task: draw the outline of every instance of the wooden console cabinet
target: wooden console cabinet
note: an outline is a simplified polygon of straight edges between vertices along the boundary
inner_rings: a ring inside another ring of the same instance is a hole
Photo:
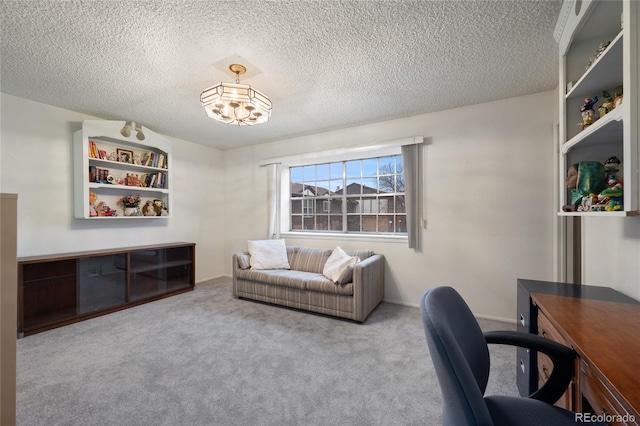
[[[87,319],[194,289],[195,283],[195,243],[173,243],[172,244],[141,246],[118,249],[71,253],[49,256],[24,257],[18,259],[18,338]]]

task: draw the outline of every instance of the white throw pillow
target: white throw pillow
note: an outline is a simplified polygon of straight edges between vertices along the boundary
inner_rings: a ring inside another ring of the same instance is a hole
[[[278,240],[260,240],[248,241],[248,249],[250,256],[250,261],[251,269],[290,269],[290,265],[288,260],[285,242],[283,238]]]
[[[327,260],[323,269],[323,275],[335,283],[342,284],[340,281],[342,273],[347,270],[360,261],[360,259],[356,256],[349,256],[341,247],[337,246]],[[342,276],[342,277],[344,281],[344,276]]]

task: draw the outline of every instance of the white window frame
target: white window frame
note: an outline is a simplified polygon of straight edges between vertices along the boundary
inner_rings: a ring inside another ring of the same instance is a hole
[[[279,201],[277,205],[277,213],[279,230],[278,235],[282,237],[292,238],[315,239],[354,240],[407,243],[408,238],[407,234],[385,233],[361,233],[329,232],[325,233],[318,231],[312,232],[304,231],[298,232],[289,230],[290,212],[290,191],[289,168],[302,165],[326,163],[396,155],[400,155],[402,146],[407,145],[424,143],[424,136],[415,136],[373,144],[361,145],[345,148],[337,148],[328,150],[274,158],[265,159],[259,162],[260,167],[275,164],[279,164]]]

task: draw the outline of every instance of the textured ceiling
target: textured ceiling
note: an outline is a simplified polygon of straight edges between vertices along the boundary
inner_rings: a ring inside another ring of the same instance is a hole
[[[552,89],[557,86],[557,45],[552,36],[562,0],[388,1],[248,1],[1,0],[1,92],[107,119],[134,120],[157,132],[206,145],[226,149],[518,96]],[[200,92],[221,81],[233,81],[235,76],[225,67],[238,60],[249,68],[241,83],[249,84],[268,95],[274,104],[271,121],[254,127],[224,125],[207,117],[199,102]]]

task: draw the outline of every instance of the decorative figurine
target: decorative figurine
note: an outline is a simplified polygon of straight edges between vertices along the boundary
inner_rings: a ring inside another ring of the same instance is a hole
[[[622,183],[612,176],[608,181],[608,188],[602,191],[599,196],[600,203],[605,205],[605,211],[620,211],[624,209],[623,204],[623,188]]]
[[[593,107],[598,100],[597,95],[592,98],[585,98],[583,105],[580,110],[582,115],[582,121],[580,124],[583,130],[590,125],[595,121],[595,112],[593,109]]]
[[[156,216],[157,214],[154,207],[154,201],[152,200],[148,200],[142,208],[142,212],[144,216]]]
[[[595,161],[583,161],[570,166],[565,181],[567,189],[571,190],[571,204],[563,206],[563,211],[577,211],[582,202],[584,197],[593,196],[590,194],[598,194],[607,187],[605,169],[602,163]]]
[[[610,45],[611,41],[607,41],[609,42],[601,42],[596,52],[596,59],[600,57],[604,52],[609,45]]]
[[[602,104],[598,109],[600,118],[601,118],[615,108],[615,104],[614,103],[613,98],[609,93],[608,91],[604,91],[602,92],[603,98],[606,100]]]
[[[89,193],[89,215],[90,217],[94,217],[98,216],[98,213],[95,206],[95,203],[97,199],[97,195],[95,192],[91,191]]]
[[[96,207],[97,213],[98,211],[98,216],[117,216],[117,212],[116,211],[112,209],[103,202],[99,202],[97,206]]]
[[[621,170],[621,162],[616,156],[612,156],[605,161],[604,166],[606,174],[611,178],[612,176],[617,179],[619,178],[618,175]]]
[[[622,104],[623,98],[623,86],[617,86],[614,92],[614,98],[613,103],[614,101],[614,106],[617,107]]]

